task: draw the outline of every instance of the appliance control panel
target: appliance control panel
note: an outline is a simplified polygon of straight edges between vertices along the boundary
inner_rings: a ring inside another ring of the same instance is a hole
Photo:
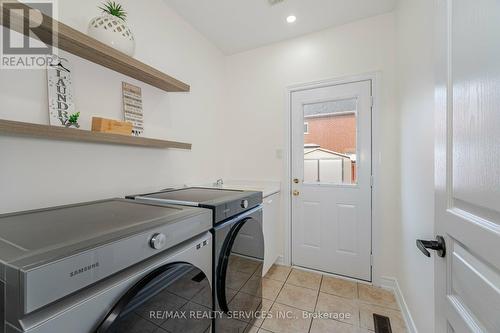
[[[217,206],[215,212],[215,223],[220,222],[228,218],[235,216],[261,204],[262,202],[262,192],[247,192],[248,194],[245,198],[241,198],[225,203],[227,204]]]

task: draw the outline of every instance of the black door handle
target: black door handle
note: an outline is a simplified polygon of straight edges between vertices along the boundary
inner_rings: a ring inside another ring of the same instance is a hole
[[[417,239],[416,244],[418,248],[422,253],[428,257],[430,257],[430,253],[427,249],[433,250],[437,251],[437,255],[440,257],[444,257],[446,254],[446,250],[445,241],[443,237],[441,236],[436,236],[436,240],[431,240],[433,241],[427,240],[421,240]]]

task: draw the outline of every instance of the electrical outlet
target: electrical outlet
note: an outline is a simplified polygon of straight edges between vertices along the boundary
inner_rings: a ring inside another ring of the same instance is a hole
[[[283,150],[281,149],[277,149],[276,152],[276,158],[281,160],[283,157]]]

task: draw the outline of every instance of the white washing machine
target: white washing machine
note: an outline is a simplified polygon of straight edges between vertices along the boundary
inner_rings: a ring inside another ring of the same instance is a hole
[[[212,225],[212,215],[210,210],[190,207],[147,205],[124,199],[113,199],[103,201],[4,215],[0,215],[0,294],[2,302],[0,306],[1,332],[60,333],[118,332],[123,333],[153,332],[158,333],[196,332],[203,333],[211,331],[210,315],[213,304],[211,287],[212,271],[212,237],[208,231]]]

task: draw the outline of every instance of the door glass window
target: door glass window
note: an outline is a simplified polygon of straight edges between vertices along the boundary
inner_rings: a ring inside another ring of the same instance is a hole
[[[211,324],[210,318],[212,303],[211,289],[208,280],[202,271],[189,264],[180,263],[171,266],[164,272],[158,275],[138,291],[119,312],[117,317],[106,333],[125,333],[148,332],[162,333],[175,332],[190,332],[203,333],[208,330]]]
[[[356,118],[357,98],[351,98],[304,105],[304,124],[307,124],[307,132],[304,130],[304,183],[350,184],[357,184],[356,174],[357,169],[356,162],[357,122]]]

